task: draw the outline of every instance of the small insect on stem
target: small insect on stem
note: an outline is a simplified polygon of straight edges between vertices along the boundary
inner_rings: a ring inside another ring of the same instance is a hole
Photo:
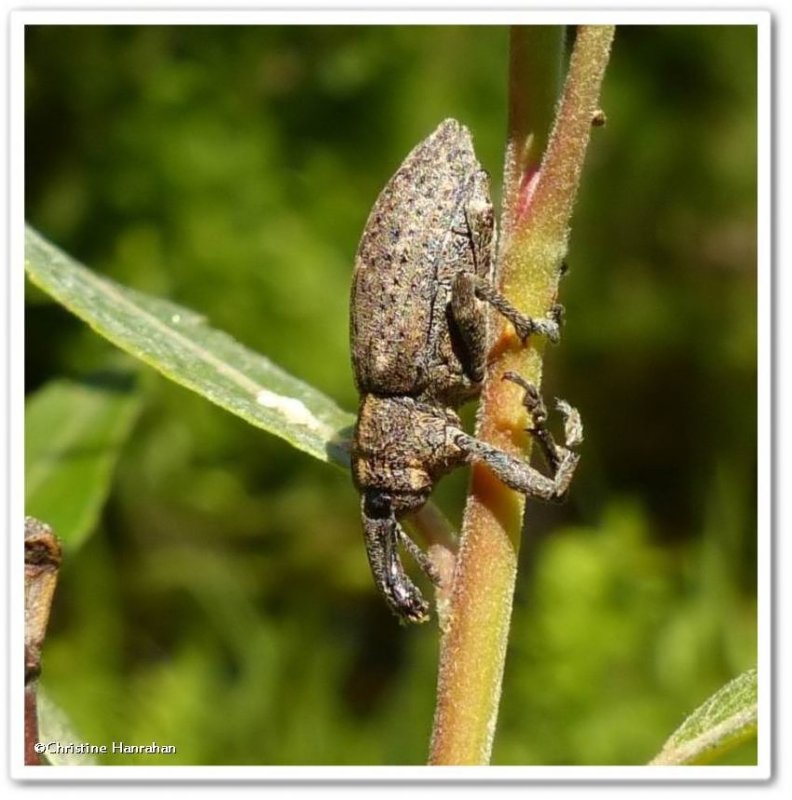
[[[409,154],[374,203],[359,245],[352,285],[350,318],[352,361],[360,402],[352,449],[352,475],[359,492],[366,548],[374,580],[389,607],[401,620],[418,623],[428,618],[428,604],[405,571],[400,556],[400,546],[409,552],[430,579],[438,579],[432,564],[401,527],[399,519],[422,508],[437,481],[456,466],[482,460],[505,484],[527,495],[551,501],[564,498],[579,458],[571,449],[580,439],[568,424],[564,447],[556,444],[545,427],[546,412],[536,389],[518,376],[508,378],[524,389],[526,409],[534,412],[531,431],[544,451],[554,476],[548,478],[523,461],[465,433],[455,409],[480,393],[490,345],[488,311],[494,309],[509,321],[522,341],[539,334],[557,342],[560,332],[560,307],[552,307],[545,318],[531,319],[512,306],[495,288],[493,270],[496,233],[488,176],[476,158],[468,129],[449,118]],[[560,408],[566,420],[580,417],[567,403]]]

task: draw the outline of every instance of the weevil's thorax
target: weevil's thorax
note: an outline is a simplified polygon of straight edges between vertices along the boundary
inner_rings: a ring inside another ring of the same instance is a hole
[[[462,462],[462,454],[458,447],[449,440],[448,432],[449,426],[460,427],[460,421],[453,411],[423,405],[411,398],[382,398],[372,395],[365,395],[360,405],[352,452],[352,475],[359,491],[378,490],[390,496],[394,511],[398,515],[419,509],[426,501],[436,480]]]

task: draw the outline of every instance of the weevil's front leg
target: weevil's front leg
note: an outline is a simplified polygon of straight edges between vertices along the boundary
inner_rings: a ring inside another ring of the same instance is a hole
[[[486,331],[482,312],[475,300],[487,302],[512,323],[519,338],[524,342],[533,334],[545,335],[552,343],[559,342],[563,311],[561,304],[554,304],[545,318],[533,318],[524,314],[517,309],[485,279],[468,272],[460,272],[454,278],[451,295],[451,308],[454,319],[471,353],[480,353],[486,348],[486,342],[482,337],[482,332]]]
[[[398,552],[399,541],[409,542],[408,548],[414,556],[417,549],[420,554],[422,567],[427,559],[401,528],[395,517],[388,497],[376,491],[363,493],[361,507],[365,544],[369,562],[377,587],[393,612],[402,620],[419,623],[428,619],[428,606],[420,591],[406,574]]]
[[[568,448],[582,442],[582,430],[578,413],[564,402],[560,409],[565,418],[566,446],[558,446],[545,426],[547,413],[535,387],[520,378],[517,383],[526,389],[525,405],[534,416],[534,426],[529,430],[537,439],[545,454],[553,473],[552,478],[545,476],[525,461],[508,454],[459,430],[452,432],[453,441],[465,454],[467,460],[473,461],[477,460],[486,463],[502,482],[525,495],[552,502],[560,502],[565,498],[579,460],[579,455]]]
[[[520,339],[525,342],[530,335],[537,333],[548,337],[551,342],[557,343],[560,337],[561,316],[564,310],[559,304],[554,305],[547,316],[541,320],[529,317],[518,310],[500,293],[496,290],[491,280],[496,232],[493,209],[487,192],[484,201],[479,193],[474,190],[465,208],[465,214],[474,262],[474,270],[472,274],[467,272],[458,277],[455,283],[471,282],[471,287],[466,291],[472,291],[478,299],[487,302],[512,323]],[[484,184],[488,187],[488,176],[484,175]],[[454,289],[452,287],[452,307]]]
[[[563,307],[559,304],[554,304],[545,318],[533,318],[524,314],[517,309],[500,293],[496,290],[488,280],[473,276],[468,276],[473,280],[476,297],[488,303],[512,323],[519,338],[524,342],[533,334],[539,334],[545,336],[553,343],[557,343],[560,338],[560,328],[562,323]]]

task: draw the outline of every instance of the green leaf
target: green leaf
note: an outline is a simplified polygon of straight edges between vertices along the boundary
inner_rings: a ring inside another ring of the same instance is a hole
[[[708,763],[745,741],[756,737],[757,725],[757,674],[755,668],[745,672],[721,688],[689,716],[667,741],[662,750],[652,761],[651,765],[688,765]]]
[[[105,373],[80,382],[65,380],[52,381],[29,398],[26,404],[25,425],[25,473],[26,513],[47,522],[67,548],[77,548],[95,527],[97,518],[109,490],[115,465],[140,409],[140,399],[129,374]]]
[[[67,255],[28,226],[26,230],[26,270],[31,280],[111,342],[168,377],[254,425],[278,436],[320,460],[346,465],[348,461],[348,431],[355,417],[341,409],[328,397],[282,370],[267,359],[245,347],[226,334],[212,328],[195,312],[166,301],[146,295],[99,276]]]

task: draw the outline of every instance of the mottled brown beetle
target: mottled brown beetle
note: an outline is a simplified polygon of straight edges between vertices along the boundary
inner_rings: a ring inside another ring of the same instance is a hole
[[[557,308],[546,319],[534,320],[520,313],[493,289],[494,216],[487,175],[476,158],[468,129],[449,118],[411,152],[382,191],[371,212],[358,249],[351,296],[351,352],[356,384],[361,398],[352,451],[352,474],[362,500],[362,515],[367,553],[376,584],[392,610],[404,621],[419,622],[427,618],[427,603],[405,572],[398,553],[402,544],[433,581],[437,577],[425,555],[400,526],[398,518],[421,509],[438,479],[457,466],[475,460],[483,461],[507,485],[527,495],[549,500],[560,500],[567,490],[579,457],[569,449],[582,439],[578,414],[564,402],[558,405],[567,422],[565,447],[557,445],[545,427],[546,411],[536,389],[511,372],[505,376],[525,389],[525,406],[532,415],[535,435],[555,476],[551,479],[534,470],[530,465],[466,434],[454,409],[480,392],[489,344],[487,316],[491,305],[511,322],[523,341],[536,332],[558,341],[559,321]]]

